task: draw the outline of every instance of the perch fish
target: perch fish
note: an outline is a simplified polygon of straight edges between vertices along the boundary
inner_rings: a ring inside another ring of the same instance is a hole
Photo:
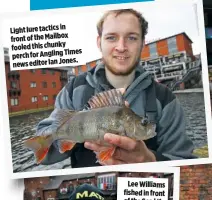
[[[57,126],[57,131],[53,132],[46,136],[36,136],[25,141],[24,144],[27,148],[29,148],[33,150],[38,164],[41,163],[47,154],[49,149],[53,142],[57,141],[58,148],[61,154],[65,152],[72,149],[76,143],[83,143],[86,141],[103,141],[105,133],[111,133],[116,134],[122,136],[126,136],[133,139],[138,140],[146,140],[156,136],[154,124],[148,123],[141,123],[145,120],[134,113],[130,108],[126,106],[122,93],[119,89],[114,89],[106,91],[102,92],[90,98],[88,102],[88,110],[79,111],[75,111],[63,109],[59,109],[57,113],[55,122]],[[109,146],[104,150],[97,154],[97,158],[99,162],[103,162],[109,159],[113,154],[115,150],[115,146]]]

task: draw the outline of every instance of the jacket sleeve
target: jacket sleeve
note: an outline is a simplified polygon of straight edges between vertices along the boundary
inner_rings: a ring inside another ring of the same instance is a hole
[[[154,152],[157,160],[159,161],[172,160],[189,159],[198,158],[192,154],[194,149],[194,146],[192,142],[186,133],[185,117],[184,112],[182,108],[178,99],[174,98],[162,109],[161,116],[157,126],[157,141],[158,147],[157,152]]]
[[[48,135],[53,133],[56,132],[57,128],[57,126],[55,122],[55,117],[57,114],[57,110],[60,109],[68,109],[72,110],[74,109],[70,96],[73,95],[69,93],[68,88],[70,88],[71,87],[74,80],[74,77],[58,94],[56,98],[55,105],[55,107],[53,111],[48,118],[45,119],[39,122],[36,128],[36,134],[37,136],[42,135]],[[46,157],[45,158],[42,162],[41,164],[46,165],[48,165],[56,163],[64,160],[70,156],[71,151],[68,151],[62,154],[61,155],[57,148],[56,142],[54,142],[51,146]]]

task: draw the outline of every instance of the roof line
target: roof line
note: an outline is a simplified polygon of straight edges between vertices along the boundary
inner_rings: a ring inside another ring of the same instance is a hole
[[[193,43],[193,42],[188,35],[184,32],[180,32],[180,33],[169,36],[161,39],[156,40],[152,42],[147,43],[144,45],[148,45],[156,42],[170,38],[175,36],[183,34],[184,36],[185,34],[185,38],[186,36],[188,40],[192,43]]]

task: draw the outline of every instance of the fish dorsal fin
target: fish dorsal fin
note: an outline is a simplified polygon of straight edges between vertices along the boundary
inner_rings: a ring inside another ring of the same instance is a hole
[[[90,109],[105,107],[114,106],[124,106],[124,99],[122,94],[120,90],[118,89],[114,89],[106,91],[97,94],[89,99],[88,103],[90,107]]]
[[[55,113],[54,112],[55,118],[54,124],[58,127],[65,123],[66,121],[73,117],[73,116],[76,112],[76,111],[65,109],[57,109]]]

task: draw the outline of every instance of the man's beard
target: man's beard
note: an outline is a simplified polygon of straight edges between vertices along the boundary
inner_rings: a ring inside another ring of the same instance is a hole
[[[102,57],[103,64],[104,62],[106,68],[113,74],[117,76],[127,76],[133,72],[139,63],[140,62],[140,58],[139,56],[135,63],[130,66],[129,69],[126,70],[128,71],[122,72],[114,70],[113,66],[112,66],[103,58]]]

